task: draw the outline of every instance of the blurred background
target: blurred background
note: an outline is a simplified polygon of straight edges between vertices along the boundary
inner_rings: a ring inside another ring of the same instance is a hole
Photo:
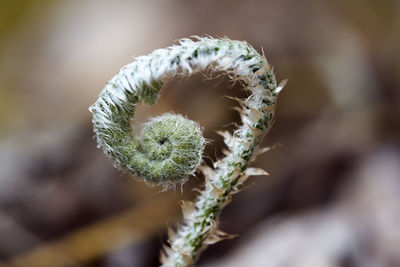
[[[130,267],[157,266],[161,244],[166,242],[167,225],[175,227],[181,218],[178,200],[195,198],[194,188],[202,185],[202,176],[198,175],[183,186],[183,191],[161,192],[161,188],[150,187],[118,171],[96,145],[88,109],[108,80],[135,57],[175,43],[180,38],[203,34],[249,41],[259,52],[263,48],[279,79],[290,79],[280,96],[276,122],[262,146],[281,145],[258,158],[254,165],[268,171],[271,176],[250,178],[246,187],[221,214],[220,229],[239,237],[210,246],[201,256],[197,266],[264,267],[345,267],[400,266],[400,42],[400,2],[396,0],[338,0],[334,1],[256,0],[197,0],[98,1],[0,0],[0,267],[37,267]],[[162,91],[159,103],[154,106],[139,106],[135,119],[136,130],[150,117],[169,111],[181,113],[198,122],[204,127],[206,137],[213,140],[207,147],[205,161],[209,163],[222,155],[223,143],[215,130],[234,129],[231,122],[239,122],[239,116],[232,109],[236,104],[222,95],[245,96],[241,88],[222,77],[210,80],[207,74],[169,82]]]

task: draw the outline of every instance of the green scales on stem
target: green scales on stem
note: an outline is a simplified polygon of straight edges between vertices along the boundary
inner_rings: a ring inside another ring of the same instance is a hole
[[[170,230],[170,246],[164,248],[161,259],[163,266],[191,266],[206,246],[228,236],[217,229],[218,216],[222,208],[229,203],[232,195],[250,175],[265,175],[267,172],[254,168],[248,168],[249,163],[256,156],[259,144],[274,122],[274,108],[278,94],[285,84],[277,85],[274,74],[265,57],[245,42],[226,39],[202,38],[198,37],[194,40],[188,39],[181,39],[178,45],[156,50],[146,56],[137,57],[134,61],[122,68],[118,74],[111,79],[100,94],[98,100],[89,108],[93,115],[93,124],[99,146],[114,160],[117,166],[152,184],[160,184],[167,187],[178,182],[184,182],[187,176],[193,174],[199,167],[206,179],[204,189],[198,196],[195,202],[182,202],[184,222],[175,234]],[[228,149],[227,155],[214,164],[213,168],[206,166],[200,166],[205,142],[198,124],[180,115],[167,114],[154,118],[146,124],[139,138],[133,137],[131,123],[137,103],[155,104],[162,84],[175,77],[183,77],[207,70],[222,72],[226,73],[235,80],[240,80],[250,95],[247,99],[237,99],[241,106],[240,113],[243,124],[232,134],[228,132],[220,132]]]

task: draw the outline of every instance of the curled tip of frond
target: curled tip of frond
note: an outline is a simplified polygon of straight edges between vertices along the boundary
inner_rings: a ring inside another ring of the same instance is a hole
[[[205,143],[200,126],[195,122],[188,119],[180,115],[167,113],[163,115],[153,118],[146,124],[142,131],[140,138],[136,140],[136,146],[126,153],[131,153],[127,162],[123,163],[126,169],[130,170],[134,174],[143,177],[146,182],[156,184],[162,184],[165,188],[169,188],[179,182],[184,182],[187,176],[193,174],[202,161],[202,154],[204,149]]]

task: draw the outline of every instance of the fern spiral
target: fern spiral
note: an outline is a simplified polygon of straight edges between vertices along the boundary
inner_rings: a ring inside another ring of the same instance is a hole
[[[172,78],[189,76],[195,73],[208,70],[227,73],[233,79],[241,81],[249,95],[248,99],[237,99],[241,106],[240,113],[243,124],[232,134],[228,132],[221,132],[229,152],[224,158],[215,163],[213,168],[205,166],[200,167],[206,178],[205,188],[199,195],[195,203],[185,202],[182,206],[185,222],[176,233],[170,233],[170,246],[165,248],[162,258],[163,266],[190,266],[197,259],[199,252],[209,244],[228,236],[216,229],[219,212],[230,200],[232,195],[249,175],[261,175],[266,173],[259,169],[248,167],[250,161],[254,159],[261,141],[272,125],[275,117],[274,109],[278,94],[284,86],[284,82],[278,85],[272,70],[265,57],[245,42],[226,39],[216,39],[208,37],[198,37],[194,39],[181,39],[178,45],[156,50],[146,56],[137,57],[134,61],[121,69],[119,73],[110,80],[90,109],[93,114],[93,124],[99,146],[103,148],[104,152],[113,158],[119,167],[141,177],[146,181],[157,184],[174,183],[183,179],[199,167],[205,142],[198,124],[179,115],[168,114],[155,118],[145,126],[140,138],[132,137],[132,120],[137,102],[155,104],[162,85]]]

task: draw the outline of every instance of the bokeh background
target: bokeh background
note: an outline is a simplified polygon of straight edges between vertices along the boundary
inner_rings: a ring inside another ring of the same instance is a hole
[[[98,1],[0,0],[0,267],[37,267],[130,267],[157,266],[161,243],[166,243],[167,226],[175,227],[180,220],[179,199],[194,199],[193,188],[201,186],[203,177],[192,178],[180,191],[162,192],[119,172],[95,145],[88,108],[108,80],[135,57],[172,44],[180,38],[203,34],[249,41],[259,52],[263,48],[279,79],[289,78],[288,84],[280,96],[276,123],[262,146],[281,145],[258,158],[254,165],[268,171],[271,176],[250,178],[246,187],[223,212],[220,219],[220,229],[239,237],[210,246],[201,256],[197,266],[236,267],[314,267],[400,266],[400,2],[396,0],[339,0],[333,1],[297,0],[196,0]],[[223,141],[214,130],[233,129],[232,123],[239,122],[239,116],[231,109],[236,104],[222,95],[245,96],[238,85],[233,85],[225,78],[208,74],[169,82],[163,90],[159,103],[152,107],[140,106],[135,117],[136,130],[150,117],[169,111],[181,113],[202,124],[206,137],[213,140],[207,147],[205,162],[209,163],[222,155]]]

